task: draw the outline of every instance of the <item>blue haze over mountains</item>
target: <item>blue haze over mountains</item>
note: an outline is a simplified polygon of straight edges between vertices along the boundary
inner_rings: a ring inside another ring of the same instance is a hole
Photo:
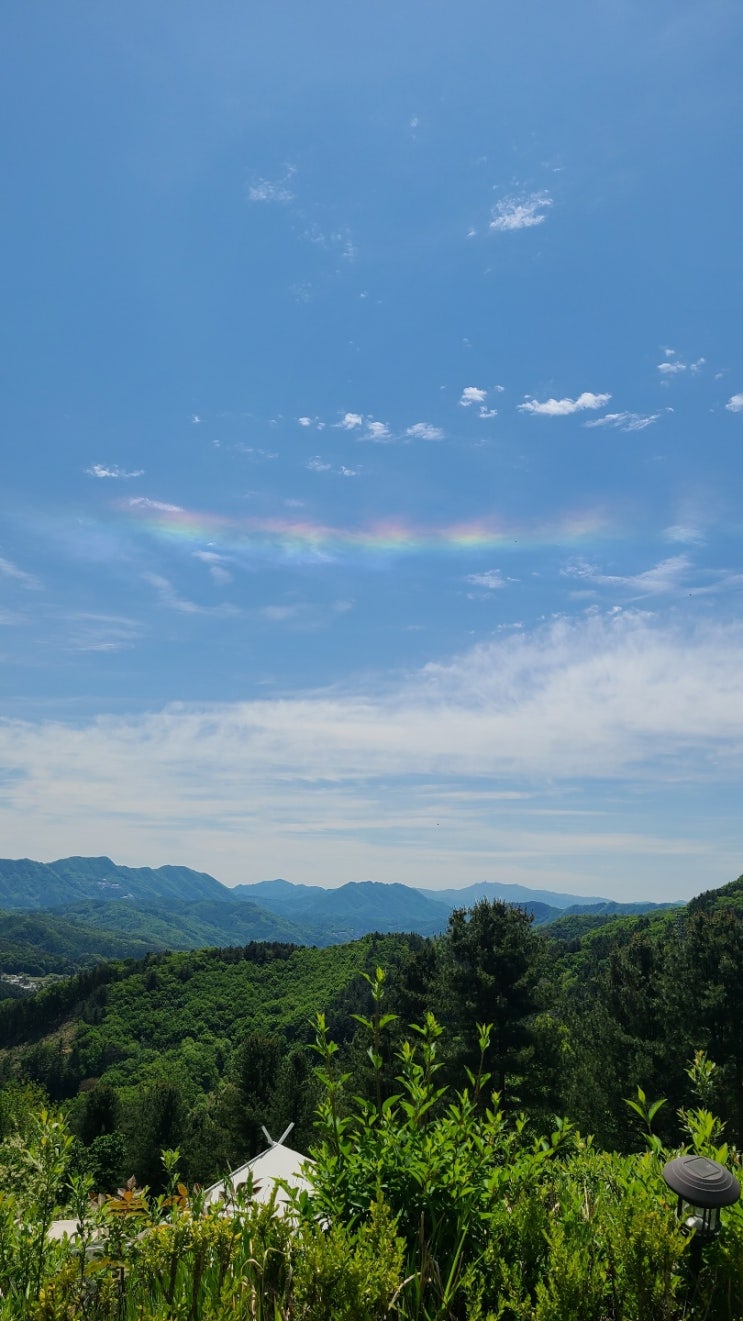
[[[263,940],[325,945],[355,939],[371,931],[412,931],[428,937],[444,930],[453,907],[470,907],[481,898],[499,899],[530,910],[537,925],[545,925],[568,913],[615,914],[640,912],[668,905],[622,904],[597,897],[592,899],[520,886],[483,882],[463,888],[437,891],[372,881],[352,882],[331,890],[277,879],[227,888],[211,875],[184,867],[132,868],[117,865],[108,858],[70,857],[47,864],[28,860],[0,859],[0,930],[4,938],[41,948],[72,937],[79,949],[101,957],[140,955],[147,949],[234,945]]]

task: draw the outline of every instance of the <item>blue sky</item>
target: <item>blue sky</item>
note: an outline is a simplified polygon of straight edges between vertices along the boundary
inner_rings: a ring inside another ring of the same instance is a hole
[[[4,856],[106,853],[127,864],[190,863],[231,884],[274,876],[329,885],[366,878],[442,887],[492,879],[629,899],[686,897],[743,871],[739,821],[743,738],[743,655],[740,487],[743,416],[739,144],[743,16],[733,0],[595,0],[537,7],[520,3],[235,3],[103,6],[66,0],[43,12],[21,5],[6,14],[0,64],[3,181],[2,478],[0,485],[0,837]]]

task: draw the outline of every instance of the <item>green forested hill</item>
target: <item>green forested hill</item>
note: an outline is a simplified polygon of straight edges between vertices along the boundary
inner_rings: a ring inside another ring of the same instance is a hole
[[[185,867],[165,866],[158,868],[130,868],[118,865],[108,858],[71,857],[46,864],[27,859],[0,859],[0,909],[49,909],[91,899],[194,900],[225,895],[225,887],[212,877]]]
[[[0,1051],[31,1047],[34,1073],[59,1094],[74,1094],[83,1079],[93,1077],[131,1086],[154,1073],[169,1077],[183,1059],[183,1043],[190,1043],[185,1055],[199,1054],[202,1062],[228,1056],[233,1044],[255,1029],[276,1033],[288,1042],[309,1040],[313,1015],[321,1007],[332,1018],[352,983],[379,960],[394,966],[409,948],[403,936],[371,937],[346,945],[320,948],[256,942],[248,946],[150,955],[143,960],[106,964],[48,988],[29,1000],[0,1006]],[[4,1056],[6,1071],[26,1059],[23,1052]]]
[[[246,943],[252,940],[289,942],[299,944],[307,943],[305,931],[290,921],[270,913],[247,901],[231,903],[222,900],[203,899],[195,901],[139,902],[91,900],[67,906],[63,911],[64,919],[115,930],[144,942],[146,950],[185,949]]]
[[[308,1140],[314,1103],[311,1020],[321,1010],[340,1049],[336,1066],[363,1092],[371,1075],[368,1054],[357,1042],[356,1014],[370,1016],[370,991],[360,974],[387,969],[386,1006],[403,1024],[420,1023],[429,1009],[446,1028],[441,1077],[448,1080],[477,1065],[476,1023],[494,1023],[486,1068],[506,1107],[525,1107],[540,1125],[561,1112],[606,1144],[624,1149],[635,1140],[625,1100],[642,1087],[648,1096],[669,1098],[655,1125],[672,1140],[679,1107],[688,1103],[687,1068],[696,1051],[705,1051],[718,1065],[716,1102],[733,1141],[743,1141],[743,912],[734,901],[743,886],[739,881],[715,902],[694,909],[627,916],[567,914],[555,938],[517,907],[482,901],[469,913],[455,912],[443,937],[371,936],[350,944],[315,948],[276,942],[150,955],[138,961],[103,963],[21,1001],[0,1002],[0,1081],[25,1078],[44,1086],[53,1100],[69,1106],[72,1124],[87,1142],[117,1131],[137,1176],[158,1179],[157,1145],[181,1147],[190,1177],[211,1178],[230,1160],[244,1159],[262,1144],[261,1122],[273,1131],[294,1120],[298,1144]],[[398,1026],[391,1025],[384,1061],[384,1088],[394,1092],[400,1067]]]
[[[148,940],[90,922],[78,921],[42,912],[0,912],[0,973],[23,971],[32,976],[43,976],[49,973],[69,974],[77,969],[109,959],[144,956],[152,946]]]

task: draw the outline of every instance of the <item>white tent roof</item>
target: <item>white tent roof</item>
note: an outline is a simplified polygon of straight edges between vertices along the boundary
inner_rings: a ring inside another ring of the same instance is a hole
[[[229,1179],[219,1181],[207,1189],[204,1195],[205,1204],[209,1205],[221,1201],[229,1202],[232,1190],[237,1192],[252,1179],[252,1200],[263,1203],[268,1202],[275,1190],[277,1210],[282,1214],[288,1202],[287,1190],[277,1185],[277,1181],[284,1181],[291,1189],[311,1191],[311,1168],[313,1161],[279,1142],[230,1173]]]

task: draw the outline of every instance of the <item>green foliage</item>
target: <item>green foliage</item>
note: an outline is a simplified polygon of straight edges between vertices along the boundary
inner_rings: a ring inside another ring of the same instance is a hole
[[[131,1184],[103,1202],[91,1202],[91,1178],[69,1172],[72,1140],[60,1118],[45,1110],[29,1117],[24,1139],[17,1127],[0,1146],[0,1321],[248,1321],[382,1321],[619,1321],[738,1321],[743,1311],[743,1214],[738,1205],[727,1210],[723,1234],[705,1248],[680,1230],[660,1169],[670,1154],[653,1143],[643,1154],[626,1156],[599,1150],[566,1120],[555,1120],[549,1133],[535,1136],[524,1116],[504,1113],[496,1093],[483,1105],[491,1081],[484,1066],[490,1045],[490,1028],[477,1029],[477,1064],[458,1091],[440,1083],[443,1030],[431,1014],[398,1046],[398,1093],[380,1100],[354,1096],[351,1079],[337,1068],[338,1050],[319,1014],[316,1046],[321,1097],[313,1195],[298,1195],[289,1216],[279,1217],[273,1203],[257,1205],[246,1190],[228,1216],[181,1183],[177,1150],[162,1152],[159,1196]],[[373,1010],[362,1017],[373,1071],[380,1077],[385,1035],[396,1025],[384,1008],[385,978],[380,968],[368,981]],[[720,1122],[701,1107],[684,1111],[687,1146],[738,1166],[738,1154],[719,1142]],[[80,1226],[76,1238],[56,1243],[46,1238],[51,1214],[64,1205]],[[713,1086],[715,1066],[697,1055],[688,1072],[701,1102]],[[641,1091],[630,1108],[643,1123],[651,1126],[661,1108]]]

